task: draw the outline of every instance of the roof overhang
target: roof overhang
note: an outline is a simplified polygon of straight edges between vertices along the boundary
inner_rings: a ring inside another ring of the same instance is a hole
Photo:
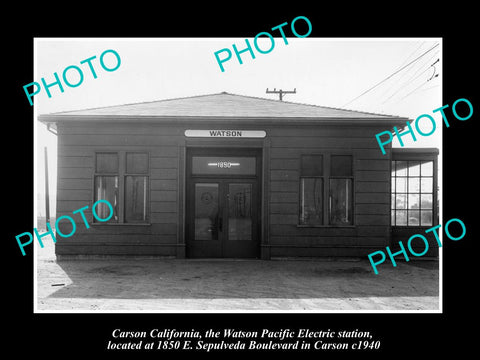
[[[383,128],[387,131],[393,129],[394,126],[401,128],[405,127],[407,122],[414,121],[410,119],[401,117],[393,117],[377,118],[373,119],[352,117],[348,118],[325,118],[303,117],[253,117],[195,116],[160,116],[98,115],[92,116],[86,115],[47,114],[38,116],[38,120],[46,125],[51,129],[56,130],[57,124],[82,123],[80,124],[97,123],[110,124],[117,123],[150,123],[170,125],[188,125],[193,126],[196,124],[220,124],[224,126],[252,125],[259,126],[281,125],[282,126],[296,126],[300,125],[307,126],[321,125],[326,126],[374,126],[378,128]]]

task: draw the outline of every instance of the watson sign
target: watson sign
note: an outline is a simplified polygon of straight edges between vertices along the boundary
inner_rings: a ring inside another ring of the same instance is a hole
[[[266,136],[266,132],[262,130],[256,131],[258,130],[185,130],[185,137],[211,137],[232,138],[232,137],[239,138],[263,138]]]

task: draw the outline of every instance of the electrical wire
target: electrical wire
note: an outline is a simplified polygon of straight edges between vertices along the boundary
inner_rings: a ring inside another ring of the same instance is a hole
[[[356,100],[372,90],[386,81],[401,71],[417,61],[431,51],[438,46],[440,45],[438,43],[432,47],[416,58],[393,73],[373,86],[362,93],[344,105],[342,106],[345,107]]]
[[[400,91],[411,84],[411,83],[417,79],[426,72],[429,71],[436,62],[435,63],[426,68],[416,76],[415,75],[416,74],[417,74],[419,70],[416,71],[412,76],[408,81],[403,84],[393,93],[386,99],[381,103],[384,104],[390,100],[393,97]],[[416,77],[412,78],[414,75]]]

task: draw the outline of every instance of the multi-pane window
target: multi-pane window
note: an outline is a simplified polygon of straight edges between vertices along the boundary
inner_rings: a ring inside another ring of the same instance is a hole
[[[143,223],[148,222],[148,184],[149,162],[148,153],[142,152],[97,152],[95,156],[94,195],[94,202],[102,199],[106,200],[113,206],[114,213],[109,222],[116,223]],[[109,216],[110,210],[106,204],[101,203],[97,206],[96,210],[100,218],[105,218]]]
[[[326,154],[324,155],[304,155],[301,159],[300,192],[300,208],[299,221],[300,225],[353,225],[353,180],[352,155],[342,155]]]
[[[391,208],[391,222],[392,226],[431,226],[433,222],[433,161],[403,160],[392,161],[392,170],[391,187],[392,191]]]

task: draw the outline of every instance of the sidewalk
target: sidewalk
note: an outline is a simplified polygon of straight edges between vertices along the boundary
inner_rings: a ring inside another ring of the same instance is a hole
[[[239,310],[254,311],[299,311],[412,310],[439,310],[439,282],[438,261],[421,261],[414,263],[401,263],[395,268],[388,262],[379,267],[379,275],[375,275],[368,260],[349,261],[327,260],[226,260],[140,259],[107,259],[56,261],[52,246],[37,250],[37,309],[42,312],[67,311],[176,311],[235,311]]]

